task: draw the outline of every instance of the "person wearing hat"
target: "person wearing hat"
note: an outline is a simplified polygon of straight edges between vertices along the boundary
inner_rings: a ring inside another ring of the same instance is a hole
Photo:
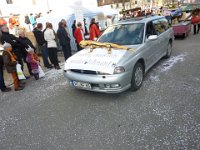
[[[4,50],[3,55],[3,61],[5,65],[7,72],[11,74],[14,82],[14,90],[17,91],[21,90],[25,87],[22,84],[21,85],[17,75],[16,64],[17,66],[17,58],[15,54],[13,53],[11,44],[5,42],[3,46]]]
[[[11,91],[11,88],[6,87],[5,84],[3,74],[3,66],[4,66],[2,54],[3,54],[3,49],[0,49],[0,90],[3,92],[7,92]]]
[[[31,68],[31,71],[36,80],[40,79],[39,78],[39,59],[37,55],[35,53],[33,48],[29,47],[29,48],[25,50],[28,52],[26,59],[26,61],[30,64]]]

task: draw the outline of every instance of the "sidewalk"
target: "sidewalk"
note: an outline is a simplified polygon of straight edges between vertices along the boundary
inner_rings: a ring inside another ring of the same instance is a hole
[[[13,82],[13,80],[10,73],[9,75],[5,69],[4,71],[4,79],[6,86],[12,86]],[[58,64],[64,63],[64,55],[62,51],[59,51],[58,54],[58,60],[61,62]],[[44,67],[43,61],[41,57],[42,56],[39,56],[40,60],[40,64],[44,72],[46,72],[50,70],[52,69],[47,69],[48,68]],[[28,71],[26,63],[24,63],[24,72],[25,76],[30,76]],[[53,69],[55,68],[51,68]]]

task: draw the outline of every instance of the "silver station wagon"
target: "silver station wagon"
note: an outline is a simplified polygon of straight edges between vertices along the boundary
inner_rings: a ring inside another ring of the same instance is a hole
[[[144,74],[157,62],[163,57],[167,58],[171,55],[174,38],[174,34],[172,29],[165,17],[161,16],[153,16],[149,17],[144,17],[127,20],[124,20],[118,23],[107,28],[103,33],[98,39],[97,42],[92,43],[91,41],[83,41],[83,46],[85,43],[85,48],[69,58],[65,63],[64,72],[64,76],[67,78],[68,82],[72,87],[91,91],[109,93],[119,93],[129,89],[132,91],[136,91],[141,87],[143,80]]]

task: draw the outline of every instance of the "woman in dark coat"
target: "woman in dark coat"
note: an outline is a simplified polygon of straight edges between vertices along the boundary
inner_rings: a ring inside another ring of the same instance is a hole
[[[18,35],[19,33],[19,41],[21,44],[21,48],[20,46],[22,53],[22,57],[24,61],[27,65],[28,70],[30,75],[32,75],[31,66],[30,65],[26,60],[26,59],[28,52],[25,50],[28,49],[30,47],[34,49],[35,50],[36,50],[31,41],[26,37],[25,38],[25,34],[23,30],[19,30]]]
[[[62,47],[62,49],[64,53],[65,60],[66,60],[71,56],[71,52],[70,39],[68,35],[63,22],[59,22],[59,28],[57,32],[57,36],[59,40],[60,44]]]
[[[21,48],[20,50],[21,45],[18,38],[13,35],[9,33],[9,30],[7,26],[3,26],[1,29],[2,33],[1,39],[1,43],[4,44],[5,42],[11,44],[14,54],[17,56],[17,60],[22,67],[22,71],[23,69],[23,64],[22,57],[22,53]]]

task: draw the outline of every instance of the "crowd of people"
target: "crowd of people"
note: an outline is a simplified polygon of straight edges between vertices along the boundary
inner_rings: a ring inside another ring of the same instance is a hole
[[[43,31],[43,24],[35,22],[35,27],[32,31],[37,42],[38,47],[41,51],[42,61],[43,59],[43,64],[41,64],[40,60],[37,54],[37,50],[36,48],[28,37],[27,38],[24,30],[18,30],[18,36],[13,35],[9,32],[9,28],[6,24],[1,27],[1,34],[0,41],[3,46],[3,55],[0,55],[0,88],[2,92],[7,92],[11,90],[10,88],[5,86],[3,72],[4,66],[9,74],[10,73],[13,79],[14,86],[14,90],[17,91],[21,90],[25,87],[24,83],[19,80],[16,67],[17,64],[20,64],[23,72],[24,70],[24,63],[26,64],[29,72],[30,76],[26,76],[26,80],[32,76],[37,80],[39,79],[39,69],[40,65],[45,65],[43,66],[49,69],[54,68],[58,70],[60,69],[59,62],[57,54],[58,50],[58,40],[64,54],[65,61],[72,55],[72,52],[70,42],[71,38],[75,38],[77,45],[77,49],[79,52],[83,48],[79,45],[82,40],[85,40],[85,35],[89,35],[89,40],[96,40],[99,36],[101,31],[100,31],[99,27],[94,18],[93,18],[89,27],[89,31],[88,33],[87,28],[83,27],[81,22],[76,23],[72,27],[73,33],[73,37],[70,36],[69,29],[65,19],[63,19],[58,23],[59,27],[57,33],[53,28],[52,23],[48,22],[47,21],[46,26]]]

